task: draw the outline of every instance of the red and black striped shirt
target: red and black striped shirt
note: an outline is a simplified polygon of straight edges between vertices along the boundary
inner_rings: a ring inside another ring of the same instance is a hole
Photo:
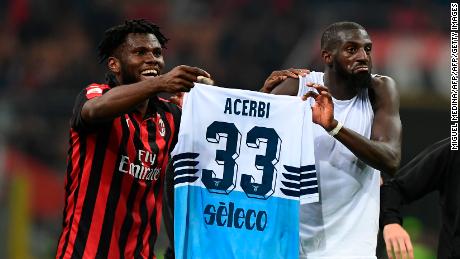
[[[84,103],[89,99],[100,96],[111,88],[107,85],[92,84],[81,92],[77,98],[71,123],[70,136],[70,147],[68,152],[67,171],[65,186],[65,202],[63,228],[58,245],[56,258],[155,258],[154,246],[159,230],[162,207],[163,184],[170,151],[176,143],[180,117],[180,109],[167,101],[156,97],[150,99],[146,115],[142,118],[139,112],[133,111],[122,115],[108,122],[89,127],[82,121],[80,113]]]

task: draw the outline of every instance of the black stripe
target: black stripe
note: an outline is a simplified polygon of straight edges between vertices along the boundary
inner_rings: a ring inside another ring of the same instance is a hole
[[[143,249],[143,237],[148,224],[147,196],[150,192],[151,187],[155,180],[153,179],[147,182],[147,186],[144,194],[141,200],[140,209],[141,220],[141,224],[138,235],[137,240],[137,244],[135,249],[134,258],[142,258],[141,253]],[[158,146],[156,144],[156,134],[155,125],[152,119],[148,119],[147,124],[148,142],[152,152],[158,152],[153,150],[154,148],[158,149]],[[158,155],[156,160],[158,162]]]
[[[144,247],[143,246],[143,239],[144,233],[146,229],[148,221],[147,199],[147,197],[148,193],[149,194],[151,186],[153,181],[148,181],[147,183],[147,187],[144,194],[141,199],[140,209],[141,223],[141,224],[137,238],[137,243],[134,254],[134,258],[142,258],[141,253]]]
[[[199,161],[191,161],[187,160],[185,161],[181,161],[174,164],[173,163],[173,168],[176,169],[176,168],[188,166],[189,167],[193,167],[197,165],[198,165]]]
[[[72,215],[69,222],[69,228],[72,228],[71,227],[73,223],[75,212],[76,206],[77,208],[78,195],[82,177],[85,159],[86,153],[86,144],[87,138],[83,137],[79,134],[78,133],[80,145],[79,160],[78,162],[79,164],[78,183],[75,191],[74,202],[74,207],[72,213]],[[65,244],[63,247],[63,252],[60,257],[62,259],[65,254],[65,251],[67,248],[71,231],[71,229],[69,229],[69,230],[65,239]]]
[[[281,181],[284,186],[288,188],[291,188],[300,189],[300,186],[299,182],[292,183],[294,182]]]
[[[303,182],[303,180],[300,184],[300,187],[306,187],[316,185],[318,185],[318,183],[316,179],[312,180],[311,180]]]
[[[125,254],[124,254],[128,240],[129,234],[131,230],[133,223],[133,218],[132,214],[136,196],[139,189],[139,180],[136,178],[134,178],[128,198],[127,203],[127,213],[122,225],[120,236],[119,244],[120,252],[120,258],[124,258]],[[135,129],[133,139],[136,153],[143,148],[143,144],[141,140],[141,134],[140,127],[136,120],[132,115],[128,115]],[[136,160],[132,163],[138,164],[142,164],[137,154],[135,154]]]
[[[149,243],[149,258],[153,258],[155,255],[154,250],[155,246],[155,242],[157,238],[159,231],[156,226],[156,217],[158,212],[155,205],[153,210],[152,215],[150,219],[150,226],[151,230],[149,238],[148,237]],[[159,109],[157,112],[161,119],[163,120],[165,128],[165,134],[164,138],[165,142],[165,147],[163,151],[163,159],[169,160],[169,149],[170,147],[168,141],[171,137],[172,132],[171,131],[170,122],[167,118],[164,111]],[[164,182],[164,177],[160,176],[155,183],[153,192],[154,190],[155,203],[159,202],[162,203],[162,199],[158,199],[158,196],[162,188],[161,188]],[[160,170],[165,171],[166,168],[163,168]]]
[[[189,176],[186,176],[182,177],[178,177],[174,179],[174,184],[177,185],[175,184],[188,183],[186,182],[192,183],[196,181],[199,177]]]
[[[287,171],[293,173],[300,174],[300,168],[291,166],[284,165],[284,167],[286,170]]]
[[[84,201],[82,209],[81,217],[78,228],[74,250],[72,254],[72,258],[81,258],[86,245],[90,228],[97,196],[98,188],[100,183],[102,166],[103,166],[105,154],[109,137],[109,134],[98,134],[96,141],[94,155],[92,162],[87,189],[84,191],[86,192]],[[111,129],[108,127],[103,127],[102,130],[107,132]]]
[[[129,130],[125,122],[124,117],[121,117],[119,122],[121,126],[122,132],[120,143],[114,170],[111,184],[108,196],[106,205],[106,209],[102,226],[101,231],[100,241],[98,246],[96,258],[107,258],[110,247],[111,240],[113,228],[116,212],[117,205],[119,200],[122,187],[122,181],[125,176],[124,172],[120,172],[118,166],[120,163],[122,155],[126,155],[126,149],[127,143],[129,136]]]
[[[298,174],[294,174],[282,173],[282,175],[283,175],[285,179],[293,181],[300,181],[300,175]]]
[[[296,197],[300,197],[300,192],[298,191],[288,189],[280,188],[281,192],[286,195],[289,196]]]
[[[313,172],[309,173],[301,174],[301,179],[303,179],[316,178],[317,176],[316,172]]]
[[[299,168],[300,172],[312,171],[316,169],[315,164],[310,165],[302,166]]]
[[[301,195],[311,194],[318,193],[318,187],[313,187],[315,188],[301,189],[300,194]]]
[[[186,153],[181,153],[174,156],[172,157],[173,161],[175,161],[183,159],[196,159],[199,155],[199,153],[194,153],[188,152]]]
[[[178,176],[186,174],[194,174],[198,172],[200,170],[196,169],[182,169],[180,170],[176,170],[174,174],[176,175],[174,176]]]
[[[127,242],[128,237],[133,223],[132,212],[136,195],[138,190],[138,185],[134,179],[127,201],[127,211],[126,216],[121,228],[120,237],[119,242],[118,240],[119,246],[120,258],[125,258],[125,254],[124,254]]]

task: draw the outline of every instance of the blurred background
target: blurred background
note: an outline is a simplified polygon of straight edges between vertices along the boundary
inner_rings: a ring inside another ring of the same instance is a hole
[[[373,51],[374,73],[389,75],[397,81],[401,95],[401,117],[403,125],[403,165],[429,144],[449,136],[450,128],[450,82],[449,1],[374,1],[236,0],[132,0],[128,1],[114,0],[1,0],[0,5],[0,118],[0,258],[52,258],[55,254],[58,236],[61,229],[69,123],[75,96],[81,89],[93,82],[103,82],[105,69],[104,65],[98,64],[96,48],[104,30],[129,18],[146,18],[158,24],[170,41],[165,52],[166,71],[177,65],[184,64],[202,67],[212,75],[218,85],[231,88],[258,90],[272,70],[294,67],[322,70],[319,48],[321,32],[330,24],[337,21],[350,20],[362,24],[368,31],[374,43]],[[428,258],[434,258],[439,226],[439,206],[435,195],[430,195],[416,203],[405,208],[405,214],[416,243]],[[166,242],[164,236],[160,236],[157,247],[160,258]]]

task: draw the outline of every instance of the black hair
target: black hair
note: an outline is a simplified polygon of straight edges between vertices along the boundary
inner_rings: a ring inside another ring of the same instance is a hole
[[[337,47],[337,45],[340,41],[340,38],[338,37],[338,33],[342,31],[351,30],[358,30],[360,29],[365,30],[365,28],[359,24],[354,22],[342,21],[344,22],[340,22],[334,23],[328,26],[323,33],[321,39],[321,49],[324,50],[331,50]]]
[[[158,40],[162,48],[164,48],[168,40],[160,31],[159,27],[155,24],[146,20],[142,19],[126,20],[124,24],[118,25],[110,28],[104,32],[104,37],[101,41],[98,46],[98,54],[99,62],[101,63],[111,56],[118,47],[125,42],[126,36],[130,33],[139,33],[154,34]]]

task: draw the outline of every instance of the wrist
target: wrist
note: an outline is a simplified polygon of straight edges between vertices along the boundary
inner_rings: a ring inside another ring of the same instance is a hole
[[[332,123],[330,128],[329,126],[329,130],[326,129],[329,135],[331,135],[333,137],[338,134],[341,129],[342,129],[343,125],[342,123],[334,119],[333,123]]]
[[[322,127],[328,132],[329,132],[335,128],[338,124],[338,121],[335,119],[333,119],[331,123],[329,125]]]

